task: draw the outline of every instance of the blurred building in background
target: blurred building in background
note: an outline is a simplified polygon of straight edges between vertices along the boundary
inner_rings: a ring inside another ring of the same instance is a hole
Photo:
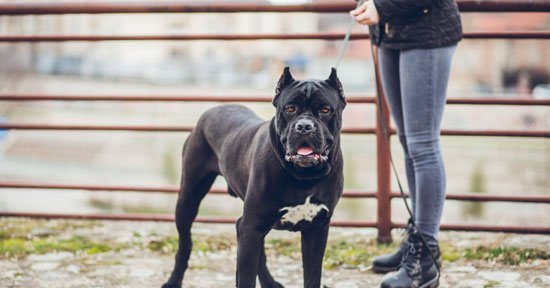
[[[319,75],[334,62],[340,43],[335,41],[312,41],[300,40],[281,43],[276,41],[196,42],[175,41],[141,42],[118,42],[114,44],[99,42],[32,44],[1,44],[0,51],[3,60],[0,66],[2,72],[24,71],[44,74],[77,75],[83,77],[148,81],[160,84],[191,83],[206,83],[218,85],[239,85],[263,88],[272,83],[271,78],[278,73],[283,65],[290,65],[307,75]],[[223,14],[168,14],[80,15],[0,17],[0,33],[5,35],[18,34],[149,35],[162,34],[229,34],[342,32],[347,25],[348,16],[339,14],[293,13],[289,14],[265,13],[227,13]],[[464,92],[520,93],[529,98],[533,88],[548,83],[549,66],[548,61],[548,44],[543,41],[486,40],[482,41],[464,41],[460,45],[454,65],[454,79],[450,87],[451,91]],[[464,29],[468,31],[491,30],[499,31],[537,29],[546,29],[550,26],[548,16],[543,13],[531,13],[522,15],[505,13],[491,14],[463,14]],[[363,90],[368,87],[364,78],[353,76],[369,74],[369,41],[358,41],[351,44],[345,67],[355,73],[348,73],[348,84]],[[547,88],[537,93],[538,98],[548,93]],[[356,31],[364,31],[365,27],[356,26]]]

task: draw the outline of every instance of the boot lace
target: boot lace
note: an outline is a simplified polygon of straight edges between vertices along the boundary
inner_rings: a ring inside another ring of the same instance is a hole
[[[421,265],[422,245],[418,245],[417,243],[409,243],[409,249],[404,253],[401,265],[407,272],[410,277],[420,276],[422,269]]]

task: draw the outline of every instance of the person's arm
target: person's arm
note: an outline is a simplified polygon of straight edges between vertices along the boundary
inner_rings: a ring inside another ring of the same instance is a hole
[[[369,0],[374,2],[374,4],[382,21],[386,22],[396,18],[401,18],[417,14],[427,8],[431,6],[436,0]]]

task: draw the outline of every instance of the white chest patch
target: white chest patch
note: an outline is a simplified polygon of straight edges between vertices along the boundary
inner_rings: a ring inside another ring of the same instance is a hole
[[[296,224],[300,221],[303,220],[311,222],[320,211],[324,209],[329,213],[329,209],[323,204],[314,204],[310,202],[311,196],[306,198],[305,203],[300,205],[282,208],[278,211],[284,212],[284,211],[288,212],[281,217],[280,221],[283,223],[289,223]]]

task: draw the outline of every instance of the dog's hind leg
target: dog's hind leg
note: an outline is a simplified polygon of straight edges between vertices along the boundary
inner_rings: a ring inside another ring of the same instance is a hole
[[[161,288],[180,288],[184,273],[188,267],[188,262],[192,248],[191,229],[193,222],[197,215],[200,203],[209,190],[215,179],[218,174],[217,169],[217,161],[215,156],[207,144],[202,135],[191,134],[186,143],[183,150],[183,167],[181,184],[175,214],[177,228],[179,236],[179,243],[178,250],[175,257],[175,265],[172,273],[169,279]]]
[[[265,246],[260,255],[259,264],[258,275],[260,283],[262,288],[284,288],[284,286],[276,281],[274,279],[270,273],[267,267],[267,261],[265,251]]]

